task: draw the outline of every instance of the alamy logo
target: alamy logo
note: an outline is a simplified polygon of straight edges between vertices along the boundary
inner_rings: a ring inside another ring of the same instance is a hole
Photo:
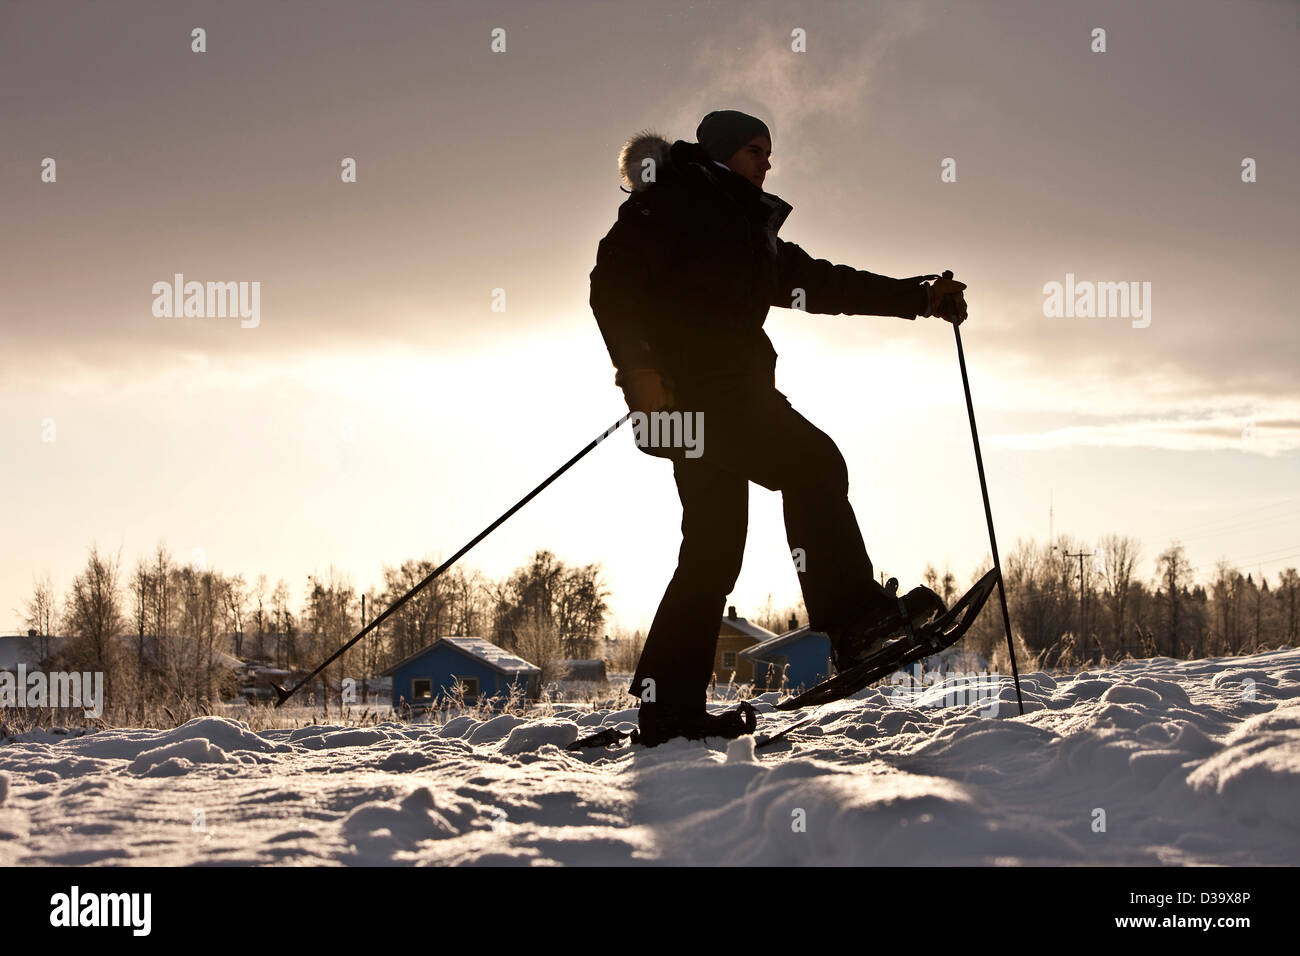
[[[1075,281],[1074,273],[1067,273],[1065,284],[1053,281],[1043,285],[1044,302],[1043,315],[1050,318],[1070,317],[1089,318],[1132,318],[1132,328],[1147,328],[1151,321],[1151,282],[1109,282]]]
[[[256,328],[260,323],[260,281],[212,282],[185,281],[182,273],[176,273],[171,283],[163,281],[155,282],[150,290],[155,296],[152,308],[153,316],[161,318],[176,318],[180,317],[211,318],[240,317],[242,328]]]
[[[25,664],[19,663],[15,672],[0,671],[0,707],[23,708],[57,707],[62,708],[84,708],[85,717],[97,718],[103,713],[103,672],[52,672],[48,675],[39,671],[28,673]]]
[[[686,458],[700,458],[703,453],[703,412],[658,411],[649,414],[638,411],[631,413],[630,419],[638,447],[669,448],[684,448]]]
[[[151,929],[151,893],[81,893],[78,886],[73,885],[68,893],[56,893],[51,898],[50,925],[56,927],[131,927],[135,936],[149,936]]]

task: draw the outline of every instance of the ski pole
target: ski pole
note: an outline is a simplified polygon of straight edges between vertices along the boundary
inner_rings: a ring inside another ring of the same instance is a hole
[[[997,580],[1004,623],[1020,714],[1024,714],[1008,609],[986,482],[962,343],[958,324],[954,321],[953,325],[971,431],[991,545],[994,566],[997,571]],[[949,269],[943,273],[942,278],[953,279],[953,272]]]
[[[352,646],[399,609],[416,594],[441,574],[571,467],[617,430],[632,415],[630,411],[590,442],[582,449],[454,554],[440,565],[368,624],[356,635],[292,688],[287,690],[273,681],[272,685],[278,695],[277,708]]]

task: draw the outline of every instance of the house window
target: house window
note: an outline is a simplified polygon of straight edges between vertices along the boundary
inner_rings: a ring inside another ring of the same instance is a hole
[[[458,677],[453,674],[453,681],[459,681],[464,687],[464,697],[468,700],[477,698],[479,691],[479,681],[477,677]]]
[[[722,666],[724,670],[736,668],[737,660],[737,653],[733,651],[724,651],[722,654]]]
[[[428,700],[432,698],[432,678],[417,678],[412,680],[412,701]]]

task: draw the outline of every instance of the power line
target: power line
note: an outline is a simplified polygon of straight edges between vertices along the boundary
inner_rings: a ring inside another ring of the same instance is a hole
[[[1300,551],[1292,554],[1282,556],[1261,561],[1252,561],[1247,563],[1258,566],[1268,565],[1293,558],[1300,557]],[[1231,562],[1235,564],[1237,562]]]
[[[1183,542],[1203,540],[1237,532],[1266,526],[1280,522],[1294,520],[1300,517],[1300,510],[1292,514],[1286,514],[1260,517],[1226,527],[1218,530],[1196,535],[1186,538],[1175,536],[1175,540]]]
[[[1266,551],[1258,552],[1236,559],[1232,559],[1234,563],[1246,563],[1267,557],[1268,555],[1275,554],[1280,551],[1285,551],[1294,548],[1300,548],[1300,545],[1293,545],[1270,549]]]
[[[1243,515],[1283,505],[1300,499],[1295,496],[1291,496],[1268,504],[1246,509],[1236,513],[1185,527],[1178,531],[1158,533],[1166,537],[1171,537],[1220,524],[1227,521],[1231,521]]]

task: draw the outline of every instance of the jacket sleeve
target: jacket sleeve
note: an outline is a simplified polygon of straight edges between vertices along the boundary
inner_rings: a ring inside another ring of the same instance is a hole
[[[910,320],[927,313],[928,290],[921,282],[910,282],[834,264],[824,259],[814,259],[798,245],[778,239],[778,282],[771,305],[787,308],[796,307],[796,290],[803,289],[803,310],[811,313],[893,316]]]
[[[666,254],[666,241],[659,216],[650,204],[635,199],[625,202],[620,208],[618,220],[599,244],[595,266],[590,275],[590,304],[615,367],[620,373],[637,369],[660,368],[660,361],[653,348],[653,313],[649,306],[656,294],[654,282]]]

